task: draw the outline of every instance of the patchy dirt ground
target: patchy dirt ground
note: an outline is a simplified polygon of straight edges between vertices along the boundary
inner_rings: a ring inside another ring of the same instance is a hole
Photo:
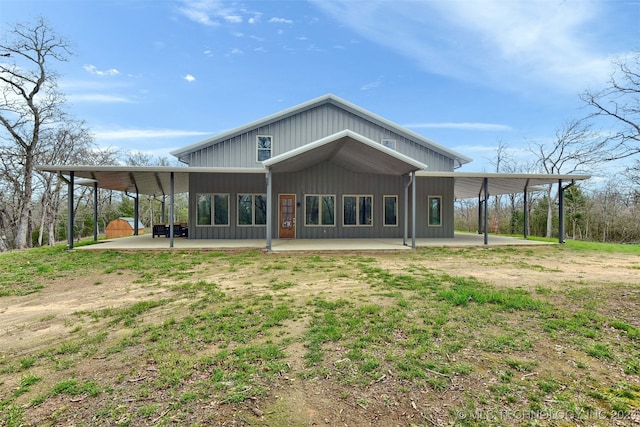
[[[247,400],[238,406],[224,405],[216,401],[202,402],[200,413],[193,413],[189,419],[175,419],[173,425],[322,425],[339,426],[446,425],[451,423],[450,409],[461,404],[458,391],[485,390],[490,379],[475,377],[452,377],[450,386],[439,395],[425,389],[406,389],[402,380],[389,371],[383,380],[349,392],[360,395],[362,399],[344,399],[345,386],[322,376],[305,381],[286,375],[270,385],[269,398]],[[468,255],[452,254],[445,250],[432,252],[428,257],[411,254],[360,254],[375,259],[374,266],[399,274],[411,268],[420,268],[438,274],[472,278],[502,287],[540,291],[584,290],[592,287],[596,293],[606,292],[607,285],[622,291],[611,310],[620,310],[634,327],[640,328],[640,258],[633,255],[560,251],[551,247],[538,247],[528,250],[468,250]],[[14,357],[48,347],[69,335],[69,320],[75,313],[130,305],[146,299],[158,299],[168,292],[169,284],[138,283],[131,274],[92,274],[88,276],[53,281],[36,294],[0,298],[0,356]],[[295,280],[302,285],[287,289],[287,295],[294,297],[321,294],[328,298],[347,298],[369,292],[367,284],[348,274],[338,276],[315,270],[296,274]],[[58,395],[27,413],[25,419],[34,424],[69,425],[93,425],[91,408],[83,405],[84,397]],[[154,366],[150,364],[144,370],[121,359],[93,357],[75,367],[78,377],[85,374],[104,382],[114,381],[136,383],[155,376]],[[247,292],[247,280],[251,277],[251,293],[272,293],[269,279],[256,279],[255,270],[215,271],[205,268],[197,268],[196,278],[219,283],[225,293],[240,295]],[[294,371],[300,368],[305,350],[299,342],[287,347],[288,361]],[[558,346],[551,348],[537,348],[536,352],[563,353],[563,357],[579,365],[582,357]],[[141,396],[130,396],[130,401],[121,401],[122,425],[127,425],[127,411]],[[274,254],[272,258],[286,265],[308,255]],[[611,422],[618,425],[640,425],[640,413],[637,417]],[[339,270],[342,253],[323,254],[333,259],[332,271]],[[329,353],[334,361],[339,361],[345,350],[338,346]],[[153,315],[159,318],[168,314],[169,308],[159,308]],[[63,408],[66,415],[59,420],[51,415]],[[304,321],[290,324],[292,329],[305,327]],[[145,399],[171,399],[157,393]],[[17,387],[5,378],[0,387]],[[94,403],[112,398],[106,394]],[[159,417],[148,419],[153,425]]]

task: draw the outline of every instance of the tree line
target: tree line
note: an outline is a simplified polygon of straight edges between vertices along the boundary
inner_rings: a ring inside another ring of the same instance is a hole
[[[65,111],[65,97],[58,87],[57,64],[67,61],[72,52],[70,42],[55,32],[44,19],[40,18],[34,22],[17,24],[0,36],[0,251],[52,244],[66,238],[66,187],[64,178],[36,171],[36,164],[57,164],[108,165],[122,164],[144,166],[170,164],[166,158],[158,159],[138,153],[121,153],[97,146],[86,123]],[[590,112],[586,117],[569,121],[558,129],[554,143],[532,143],[529,147],[533,161],[529,164],[517,164],[510,158],[508,145],[500,141],[493,160],[497,172],[523,172],[561,174],[581,173],[608,162],[626,160],[629,165],[624,172],[624,189],[613,183],[604,188],[586,191],[580,187],[572,187],[569,196],[567,226],[569,237],[594,240],[639,242],[640,235],[633,219],[637,217],[640,180],[640,52],[614,62],[615,70],[604,90],[586,91],[580,96]],[[557,191],[552,186],[531,202],[530,234],[551,237],[557,227]],[[523,217],[521,195],[494,197],[491,221],[496,232],[513,232]],[[107,190],[98,190],[99,230],[104,231],[109,221],[117,217],[133,215],[133,202],[128,196]],[[74,207],[76,236],[92,235],[94,200],[89,187],[76,190]],[[141,196],[141,220],[148,225],[161,221],[164,216],[162,200],[149,196]],[[473,200],[457,201],[456,224],[461,229],[472,229],[474,204]],[[179,197],[176,215],[186,221],[186,199]]]

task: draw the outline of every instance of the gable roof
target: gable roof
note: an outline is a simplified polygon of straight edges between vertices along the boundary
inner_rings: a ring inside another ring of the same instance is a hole
[[[425,170],[428,166],[411,158],[350,130],[344,130],[264,161],[262,165],[276,172],[293,172],[308,168],[321,162],[329,160],[346,169],[359,173],[371,173],[391,175],[403,175],[413,171]]]
[[[362,118],[377,124],[411,140],[445,156],[455,160],[456,168],[473,160],[462,154],[447,148],[427,138],[345,100],[332,94],[327,94],[311,100],[241,126],[219,134],[204,140],[170,152],[182,162],[186,162],[186,158],[189,154],[228,139],[234,136],[284,119],[324,104],[331,104]]]

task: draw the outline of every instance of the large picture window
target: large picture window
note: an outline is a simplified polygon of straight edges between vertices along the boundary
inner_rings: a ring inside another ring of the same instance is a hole
[[[384,226],[398,226],[398,196],[384,196]]]
[[[335,226],[335,195],[305,195],[305,226]]]
[[[373,196],[369,195],[345,195],[343,198],[343,224],[346,226],[373,226]]]
[[[266,225],[266,216],[267,210],[266,195],[260,194],[238,194],[238,225],[243,226],[262,225]]]
[[[220,226],[229,226],[229,194],[197,194],[196,198],[197,202],[197,219],[196,224],[199,226],[209,226],[213,225]]]
[[[428,196],[428,226],[442,226],[442,196]]]
[[[259,162],[272,158],[272,136],[262,135],[257,135],[257,161]]]

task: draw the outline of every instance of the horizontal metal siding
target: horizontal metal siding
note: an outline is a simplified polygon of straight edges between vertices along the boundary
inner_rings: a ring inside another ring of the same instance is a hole
[[[208,167],[255,167],[259,165],[256,158],[256,135],[273,135],[272,155],[276,156],[343,130],[349,129],[374,141],[381,142],[382,138],[395,138],[397,151],[428,165],[430,171],[453,171],[453,160],[418,143],[397,134],[387,128],[378,125],[361,117],[330,104],[325,104],[238,135],[214,145],[202,149],[191,154],[189,160],[189,166]]]

